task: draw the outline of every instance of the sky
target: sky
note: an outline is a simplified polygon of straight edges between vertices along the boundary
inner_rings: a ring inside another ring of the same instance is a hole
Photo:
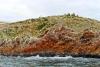
[[[0,0],[0,21],[4,21],[11,22],[23,20],[31,18],[35,18],[47,16],[56,15],[61,15],[67,13],[73,13],[73,12],[81,16],[86,17],[92,18],[95,19],[100,20],[100,0]]]

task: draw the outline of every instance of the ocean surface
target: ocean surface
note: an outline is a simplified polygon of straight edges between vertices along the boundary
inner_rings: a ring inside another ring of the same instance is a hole
[[[87,58],[77,57],[75,58],[70,56],[62,57],[54,56],[56,57],[40,57],[37,55],[38,56],[24,57],[19,57],[21,56],[15,57],[10,56],[8,57],[4,56],[0,56],[0,67],[100,67],[100,58]]]

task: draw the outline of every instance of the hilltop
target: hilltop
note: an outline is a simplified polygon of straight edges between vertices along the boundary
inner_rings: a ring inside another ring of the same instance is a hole
[[[7,39],[11,38],[12,39],[16,37],[27,36],[27,35],[30,36],[40,37],[41,35],[45,33],[45,31],[49,29],[55,25],[58,24],[62,24],[67,27],[76,31],[80,32],[85,29],[90,29],[94,31],[99,31],[100,29],[100,23],[99,23],[100,21],[94,20],[94,19],[79,17],[78,15],[72,14],[65,14],[63,15],[55,16],[41,17],[34,19],[29,19],[22,21],[20,21],[12,23],[7,24],[7,26],[3,26],[2,28],[4,28],[0,30],[0,38],[4,38],[2,39],[9,38]]]

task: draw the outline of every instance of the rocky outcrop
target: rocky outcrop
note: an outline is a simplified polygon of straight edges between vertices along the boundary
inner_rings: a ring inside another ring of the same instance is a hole
[[[72,30],[67,28],[67,29],[64,27],[55,27],[51,29],[41,38],[41,39],[34,44],[33,44],[28,47],[26,47],[23,51],[22,49],[22,53],[27,54],[25,53],[29,54],[31,53],[35,54],[33,53],[42,54],[40,53],[45,54],[52,54],[52,53],[56,55],[66,55],[81,56],[93,56],[98,55],[99,57],[100,53],[100,49],[99,45],[100,47],[99,43],[100,41],[96,39],[100,39],[95,36],[98,34],[90,30],[84,30],[82,34],[79,36],[79,33],[76,32]]]
[[[17,55],[24,56],[28,56],[40,54],[38,55],[43,56],[53,56],[57,55],[62,56],[69,55],[76,56],[91,57],[100,57],[100,43],[99,34],[98,32],[94,32],[88,29],[87,29],[82,32],[77,32],[73,30],[66,28],[63,26],[57,27],[59,26],[54,26],[54,27],[47,31],[46,31],[44,35],[42,35],[42,37],[38,39],[36,38],[32,38],[29,42],[28,40],[25,44],[21,43],[21,40],[17,38],[15,41],[10,41],[10,43],[3,45],[3,42],[0,43],[0,53],[3,55],[10,55],[19,56]]]

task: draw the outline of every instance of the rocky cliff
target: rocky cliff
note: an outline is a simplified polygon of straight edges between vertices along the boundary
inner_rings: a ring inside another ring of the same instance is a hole
[[[67,28],[64,26],[59,25],[55,25],[55,26],[46,31],[42,36],[43,37],[38,38],[34,38],[34,39],[23,46],[20,42],[20,39],[16,38],[16,41],[13,41],[13,44],[10,44],[10,43],[7,45],[2,45],[3,43],[0,45],[0,53],[3,55],[8,55],[19,56],[17,55],[24,56],[28,56],[40,54],[38,55],[43,56],[53,56],[57,55],[62,56],[70,55],[75,56],[92,57],[100,57],[100,34],[99,32],[95,32],[89,29],[82,30],[84,31],[82,32],[77,32],[71,29]]]

